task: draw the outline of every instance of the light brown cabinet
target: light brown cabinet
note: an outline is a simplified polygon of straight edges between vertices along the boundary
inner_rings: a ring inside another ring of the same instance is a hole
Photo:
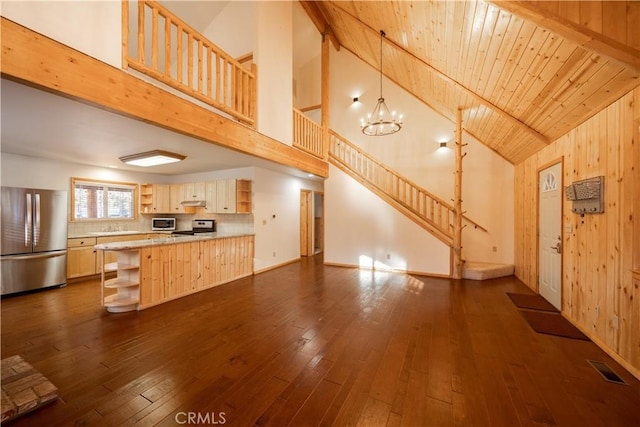
[[[187,183],[183,184],[183,201],[201,201],[206,200],[206,187],[205,182],[195,182],[193,183]]]
[[[217,181],[209,181],[205,183],[205,196],[206,204],[205,211],[208,213],[218,213],[217,202]]]
[[[77,238],[69,238],[67,246],[67,278],[69,279],[100,274],[102,270],[102,265],[112,263],[116,261],[116,252],[104,252],[105,260],[103,261],[99,252],[94,249],[94,245],[109,243],[127,241],[141,240],[151,238],[156,238],[169,237],[165,234],[154,233],[152,234],[143,233],[139,234],[133,234],[112,236]]]
[[[154,214],[167,213],[171,212],[170,185],[166,184],[142,184],[140,187],[140,212],[143,213]]]
[[[170,207],[168,212],[172,214],[177,214],[186,213],[181,203],[184,199],[184,184],[171,184],[169,193],[170,195]]]
[[[228,179],[226,180],[220,180],[216,181],[216,197],[217,213],[236,213],[236,179]]]
[[[182,201],[206,201],[205,212],[210,213],[252,213],[252,181],[243,179],[226,179],[203,182],[198,182],[179,184],[141,184],[140,212],[144,214],[195,214],[197,211],[195,207],[186,207],[181,205]]]
[[[96,238],[74,238],[68,239],[67,262],[67,278],[74,278],[92,275],[96,274],[96,252],[94,248],[96,244]]]

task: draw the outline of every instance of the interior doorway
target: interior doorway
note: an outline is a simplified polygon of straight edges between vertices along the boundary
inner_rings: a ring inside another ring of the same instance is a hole
[[[538,174],[539,207],[538,224],[539,233],[538,238],[538,282],[540,295],[551,303],[557,310],[562,310],[561,300],[562,288],[562,235],[561,231],[562,213],[562,163],[560,162],[541,170]]]
[[[313,194],[311,190],[302,189],[300,192],[300,256],[310,256],[314,254],[313,227]]]
[[[321,192],[315,192],[313,196],[314,200],[314,227],[313,231],[314,241],[314,255],[324,251],[324,194]]]

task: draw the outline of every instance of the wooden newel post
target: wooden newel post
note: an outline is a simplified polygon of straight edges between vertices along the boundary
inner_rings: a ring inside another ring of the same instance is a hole
[[[330,42],[327,33],[323,34],[321,57],[321,121],[322,137],[323,159],[328,160],[329,142],[330,100]]]
[[[463,155],[462,150],[463,146],[462,139],[462,109],[458,108],[457,112],[456,121],[455,161],[455,167],[454,206],[454,217],[453,226],[454,230],[453,241],[453,278],[458,279],[462,278],[463,263],[462,256],[462,219],[463,215],[462,210],[462,163]]]

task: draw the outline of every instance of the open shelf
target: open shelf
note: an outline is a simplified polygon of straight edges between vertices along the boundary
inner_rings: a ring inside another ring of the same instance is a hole
[[[103,271],[108,272],[113,272],[118,270],[118,264],[117,262],[114,262],[110,263],[104,264]]]
[[[117,258],[117,262],[104,263],[103,267],[102,284],[102,304],[110,312],[124,312],[137,310],[139,305],[139,261],[140,254],[138,249],[123,249],[121,250],[113,250],[116,254]],[[116,278],[106,279],[106,272],[116,272]],[[108,295],[104,291],[108,289],[115,290],[115,292]]]
[[[136,281],[129,280],[127,279],[119,278],[115,277],[117,278],[106,280],[103,287],[108,288],[112,288],[110,289],[118,288],[122,288],[138,286],[140,284]]]
[[[127,306],[139,303],[139,298],[128,295],[125,296],[120,294],[113,294],[105,297],[104,300],[104,305],[107,307],[116,307]]]
[[[252,181],[240,179],[236,181],[236,213],[252,213]]]

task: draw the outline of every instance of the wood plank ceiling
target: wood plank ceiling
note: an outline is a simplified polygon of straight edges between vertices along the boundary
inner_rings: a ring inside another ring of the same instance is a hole
[[[514,164],[519,163],[640,84],[640,2],[624,1],[537,2],[509,1],[340,1],[301,1],[303,6],[321,32],[329,35],[334,44],[345,48],[373,67],[379,69],[379,31],[384,29],[386,36],[383,51],[385,75],[433,109],[454,122],[457,108],[463,108],[464,129]]]

